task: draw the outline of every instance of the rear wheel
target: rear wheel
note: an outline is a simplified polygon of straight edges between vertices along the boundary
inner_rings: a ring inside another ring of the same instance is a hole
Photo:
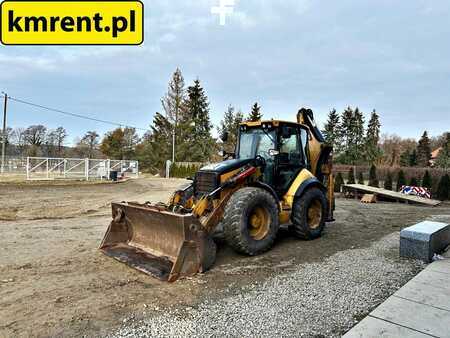
[[[239,190],[234,193],[227,204],[222,222],[224,226],[224,233],[227,243],[237,252],[249,255],[256,255],[264,252],[270,249],[274,242],[279,227],[278,208],[276,201],[271,194],[260,188],[247,187]]]
[[[304,193],[301,197],[297,198],[294,202],[292,213],[292,218],[293,224],[291,228],[296,237],[304,239],[314,239],[320,237],[325,226],[325,220],[327,208],[327,201],[323,192],[317,188],[311,188]]]

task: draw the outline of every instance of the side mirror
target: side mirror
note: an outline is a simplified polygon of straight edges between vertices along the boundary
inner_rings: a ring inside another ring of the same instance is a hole
[[[226,130],[221,136],[222,143],[223,141],[224,143],[228,141],[229,135],[229,134]]]
[[[280,153],[278,150],[274,149],[270,149],[268,152],[269,156],[273,157],[279,155]]]

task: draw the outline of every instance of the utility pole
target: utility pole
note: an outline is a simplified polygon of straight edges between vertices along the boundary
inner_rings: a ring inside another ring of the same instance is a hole
[[[172,164],[175,163],[175,146],[176,130],[176,124],[174,124],[172,135]]]
[[[6,143],[6,123],[7,105],[7,101],[8,97],[7,94],[2,92],[4,95],[4,109],[3,120],[2,139],[2,153],[1,170],[2,175],[4,172],[5,161]]]
[[[179,107],[178,98],[175,100],[177,100],[175,106],[175,118],[173,132],[172,138],[173,136],[172,145],[172,164],[176,163],[175,162],[175,151],[176,135],[176,131],[178,120],[178,113]]]

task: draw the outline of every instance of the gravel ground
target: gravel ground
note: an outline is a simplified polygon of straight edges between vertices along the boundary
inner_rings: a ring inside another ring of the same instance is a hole
[[[217,337],[221,336],[232,337],[312,337],[339,337],[354,325],[379,304],[412,278],[423,266],[420,262],[398,259],[399,232],[383,237],[369,248],[347,250],[336,253],[319,263],[305,264],[295,267],[288,273],[271,278],[261,284],[253,284],[240,290],[236,290],[236,295],[223,299],[209,299],[203,302],[196,308],[174,308],[168,312],[160,313],[139,321],[130,318],[121,328],[109,337]]]

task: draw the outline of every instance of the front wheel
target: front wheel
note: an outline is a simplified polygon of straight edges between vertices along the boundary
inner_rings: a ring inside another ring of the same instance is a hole
[[[292,212],[292,224],[291,229],[296,237],[309,240],[320,237],[325,227],[325,221],[327,210],[327,200],[323,192],[317,188],[311,188],[294,201]]]
[[[227,243],[237,252],[253,256],[269,250],[274,243],[279,226],[278,211],[277,203],[271,194],[260,188],[247,187],[239,190],[234,193],[227,204],[223,218],[224,232]]]

